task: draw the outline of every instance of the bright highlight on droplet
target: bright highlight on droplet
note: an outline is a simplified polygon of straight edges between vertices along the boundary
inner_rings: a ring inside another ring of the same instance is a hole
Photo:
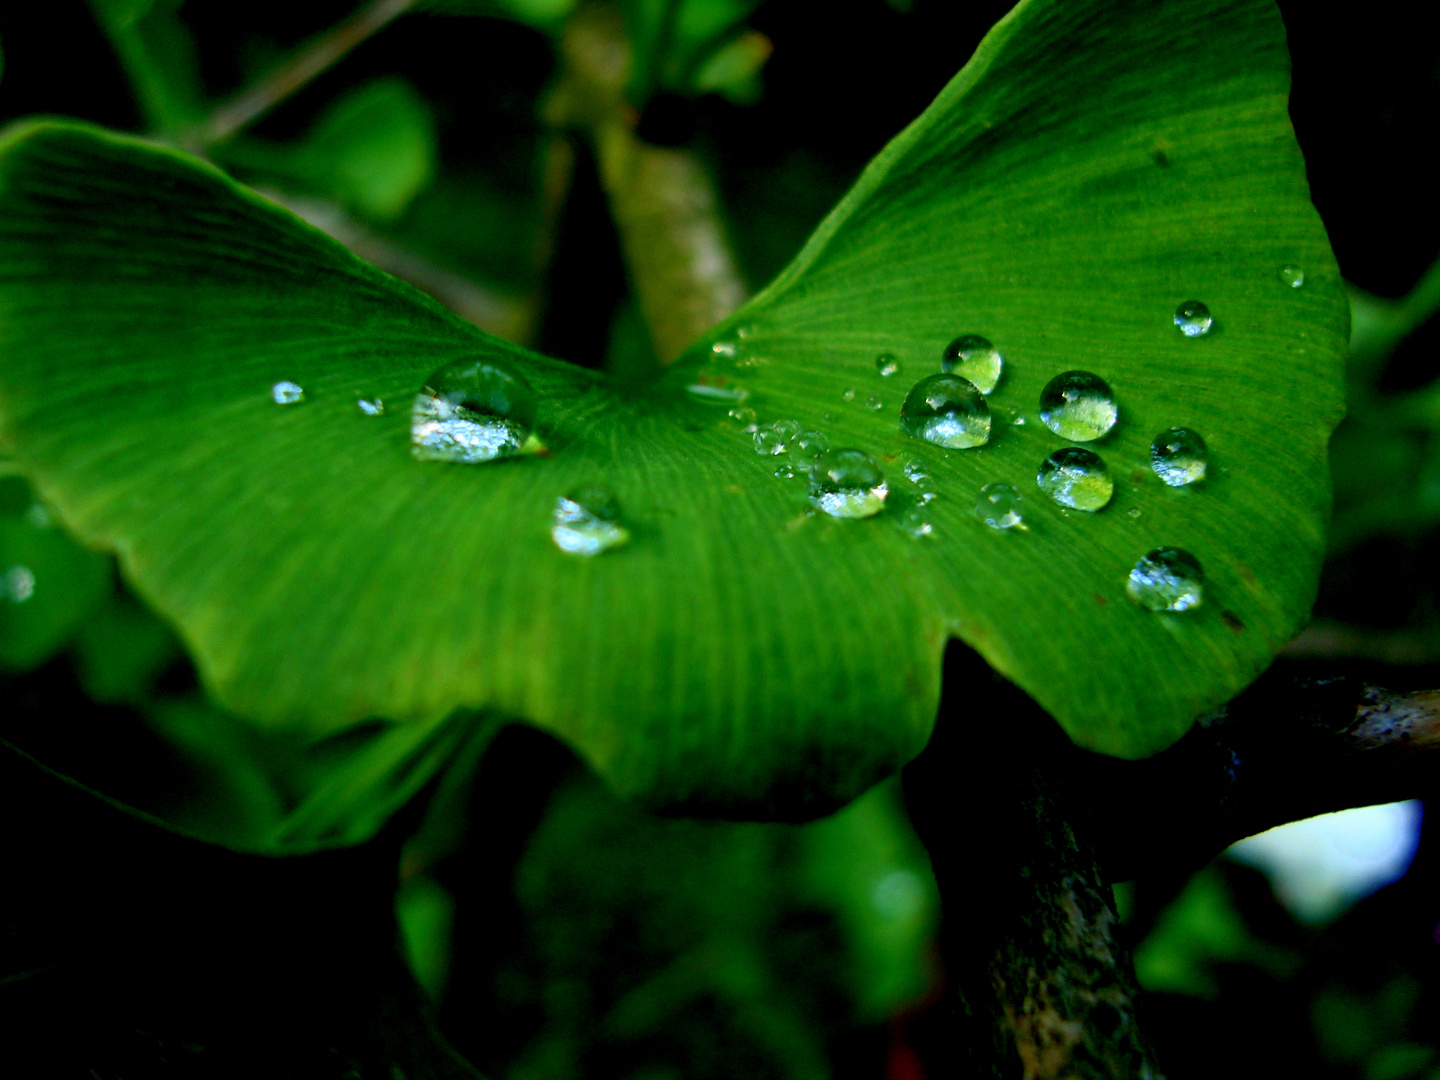
[[[991,417],[988,403],[975,385],[963,377],[951,374],[937,374],[926,377],[915,384],[901,408],[900,429],[908,436],[950,449],[964,449],[984,445],[990,437]]]
[[[1108,433],[1118,421],[1118,407],[1111,388],[1102,378],[1090,372],[1075,370],[1061,373],[1050,380],[1042,391],[1039,399],[1041,420],[1053,432],[1073,442],[1093,441]]]
[[[35,590],[35,575],[29,567],[21,564],[15,564],[0,572],[0,601],[18,605],[30,600]]]
[[[271,387],[271,397],[276,404],[287,405],[302,402],[305,398],[305,392],[301,386],[293,382],[287,381],[279,381]]]
[[[934,535],[934,527],[928,511],[923,504],[909,506],[899,515],[898,522],[900,528],[912,537],[917,539]]]
[[[1196,300],[1187,300],[1176,309],[1174,320],[1176,326],[1186,337],[1196,337],[1209,333],[1213,324],[1213,319],[1208,308],[1203,302]]]
[[[1058,504],[1067,508],[1093,512],[1103,509],[1113,498],[1114,484],[1103,458],[1092,451],[1078,447],[1065,447],[1053,453],[1043,461],[1037,475],[1037,486]]]
[[[412,455],[418,460],[466,463],[479,463],[519,454],[531,437],[539,400],[523,376],[494,361],[466,359],[448,363],[432,374],[413,402],[411,426]]]
[[[872,457],[859,449],[841,449],[826,451],[818,457],[810,472],[809,490],[811,503],[833,517],[844,519],[866,518],[879,513],[884,507],[888,489],[883,472]]]
[[[988,339],[976,334],[965,334],[953,340],[945,349],[942,356],[942,370],[968,380],[983,394],[991,394],[999,380],[1003,369],[1004,359],[998,350]]]
[[[565,553],[588,557],[594,556],[628,542],[631,533],[620,523],[621,512],[618,500],[610,489],[597,485],[590,485],[557,499],[552,515],[552,540]]]
[[[1151,454],[1152,469],[1165,484],[1175,487],[1185,486],[1202,480],[1207,475],[1208,449],[1202,437],[1191,429],[1173,426],[1157,435],[1152,445]]]
[[[791,444],[793,457],[797,466],[806,468],[810,467],[818,456],[830,449],[830,441],[824,433],[814,430],[802,430],[795,435]]]
[[[1306,277],[1303,269],[1297,265],[1287,264],[1279,269],[1278,276],[1282,283],[1294,289],[1300,289],[1305,283]]]
[[[900,361],[893,353],[883,353],[878,355],[875,362],[878,373],[883,377],[890,377],[899,373],[901,369]]]
[[[1022,499],[1017,489],[1009,484],[997,482],[985,485],[981,490],[975,509],[976,514],[987,526],[1000,531],[1021,527],[1023,522]]]
[[[384,414],[385,408],[383,400],[376,398],[361,398],[357,400],[357,407],[361,413],[367,416],[379,416]]]
[[[1199,561],[1189,552],[1173,547],[1163,547],[1151,551],[1141,559],[1130,573],[1126,585],[1126,593],[1132,600],[1151,611],[1180,612],[1198,607],[1203,601],[1204,572]]]

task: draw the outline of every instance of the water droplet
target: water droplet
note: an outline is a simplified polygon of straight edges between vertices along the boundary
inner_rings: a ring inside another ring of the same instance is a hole
[[[302,387],[291,381],[280,381],[273,385],[270,392],[273,401],[278,404],[287,405],[302,402],[305,398],[305,393]]]
[[[1025,415],[1022,413],[1016,415],[1012,422],[1012,426],[1023,426],[1027,423]]]
[[[730,405],[741,403],[749,397],[749,389],[722,374],[704,372],[699,375],[694,383],[688,384],[685,388],[686,392],[699,401],[707,404]]]
[[[1142,514],[1140,507],[1133,507],[1125,513],[1127,517],[1133,520],[1138,519]]]
[[[736,357],[738,353],[738,345],[735,341],[722,340],[714,342],[711,346],[711,351],[714,356],[721,358],[730,359]]]
[[[901,408],[901,430],[909,436],[951,449],[962,449],[982,445],[989,440],[991,422],[989,406],[980,391],[965,378],[951,374],[937,374],[926,377],[914,385]]]
[[[933,535],[934,527],[928,512],[924,508],[924,504],[910,506],[901,513],[898,519],[898,523],[901,529],[911,536],[917,539]]]
[[[878,396],[870,395],[866,401],[866,407],[874,412],[883,409],[883,401]]]
[[[33,596],[35,586],[35,577],[30,568],[19,563],[11,566],[0,574],[0,600],[18,605],[27,601]]]
[[[1281,282],[1296,290],[1304,286],[1306,278],[1304,271],[1300,266],[1288,264],[1279,268],[1278,275]]]
[[[757,428],[757,415],[755,410],[748,407],[741,406],[729,409],[728,416],[745,431],[753,433]]]
[[[848,402],[853,401],[856,396],[856,392],[854,388],[847,388],[842,393],[842,399]]]
[[[1174,315],[1174,324],[1186,337],[1194,337],[1206,334],[1213,326],[1213,319],[1208,308],[1202,301],[1190,300],[1179,305]]]
[[[1113,495],[1114,485],[1103,459],[1092,451],[1078,447],[1066,447],[1054,452],[1042,462],[1037,477],[1037,485],[1056,502],[1062,506],[1089,512],[1099,511],[1109,503]]]
[[[1053,432],[1073,442],[1091,441],[1100,438],[1113,428],[1118,418],[1118,408],[1110,387],[1103,379],[1091,373],[1077,370],[1065,372],[1051,379],[1042,391],[1039,399],[1041,420]]]
[[[989,340],[979,335],[967,334],[957,338],[946,347],[942,357],[942,368],[944,372],[958,375],[972,382],[981,393],[988,394],[993,391],[1001,375],[1004,361],[1002,355]]]
[[[448,363],[432,374],[413,402],[411,422],[412,455],[418,460],[477,463],[518,454],[531,437],[538,402],[534,391],[522,376],[490,360],[464,359]]]
[[[1208,451],[1203,438],[1192,430],[1182,427],[1171,427],[1156,436],[1151,449],[1151,459],[1153,471],[1168,486],[1184,486],[1202,480],[1206,474]]]
[[[793,479],[796,475],[796,471],[794,466],[787,462],[783,462],[774,469],[774,476],[779,479]]]
[[[903,474],[907,480],[919,487],[926,489],[933,487],[933,480],[927,471],[924,463],[918,459],[911,459],[903,466]]]
[[[552,539],[559,548],[568,553],[583,556],[593,556],[626,543],[630,538],[630,532],[620,523],[620,507],[617,497],[606,487],[591,485],[557,499],[552,515]]]
[[[799,432],[799,423],[792,420],[782,420],[758,426],[753,435],[753,442],[756,452],[763,455],[778,455],[788,453]]]
[[[367,416],[378,416],[383,415],[385,408],[383,400],[376,398],[361,398],[357,400],[357,406],[361,413]]]
[[[1127,595],[1138,604],[1152,611],[1184,611],[1199,606],[1203,599],[1203,569],[1195,557],[1181,548],[1163,547],[1151,551],[1141,559],[1130,573],[1126,585]]]
[[[856,519],[873,516],[883,509],[888,490],[882,470],[869,455],[858,449],[835,449],[820,455],[811,469],[809,483],[811,503],[835,518]]]
[[[878,355],[875,362],[878,373],[883,377],[889,377],[898,374],[901,370],[901,365],[897,357],[889,352]]]
[[[794,438],[792,444],[792,454],[798,466],[809,467],[819,455],[831,449],[828,437],[823,432],[808,430],[799,432]]]
[[[1021,507],[1022,498],[1017,489],[1011,485],[999,482],[987,484],[982,488],[975,509],[977,516],[987,525],[997,530],[1005,530],[1022,526],[1023,518]]]

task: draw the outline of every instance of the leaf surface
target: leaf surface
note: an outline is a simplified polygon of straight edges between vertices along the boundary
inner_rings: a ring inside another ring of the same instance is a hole
[[[1260,0],[1188,4],[1026,1],[1002,22],[932,107],[883,152],[779,280],[654,385],[617,382],[488,338],[206,166],[176,153],[80,127],[47,124],[12,131],[0,153],[0,424],[17,457],[81,536],[116,550],[136,586],[179,627],[224,705],[263,724],[322,737],[371,716],[429,725],[458,705],[525,719],[566,737],[623,791],[656,804],[757,813],[833,804],[895,769],[923,746],[935,713],[943,645],[956,635],[1043,704],[1081,744],[1118,755],[1152,754],[1249,681],[1303,621],[1313,597],[1328,505],[1325,442],[1340,413],[1347,307],[1286,114],[1288,64],[1278,12]],[[478,466],[418,463],[408,454],[409,399],[441,363],[479,355],[522,370],[541,396],[538,432],[553,454]],[[696,384],[747,392],[762,421],[789,418],[875,456],[890,475],[890,507],[866,521],[807,515],[804,482],[774,477],[779,458],[755,454],[748,434],[684,390]],[[1098,515],[1062,511],[1034,487],[1038,463],[1065,442],[1038,422],[1037,395],[1051,376],[1077,367],[1100,374],[1117,392],[1120,424],[1095,445],[1116,480],[1115,501]],[[914,379],[938,371],[942,347],[961,333],[985,334],[1008,359],[991,401],[995,435],[983,449],[946,451],[901,435],[896,409]],[[556,497],[598,481],[617,493],[633,542],[593,560],[562,555],[547,534]],[[1127,601],[1124,584],[1137,559],[1162,544],[1192,551],[1208,572],[1206,604],[1182,615],[1152,614]],[[1173,424],[1194,428],[1210,443],[1210,477],[1190,490],[1166,488],[1148,468],[1151,438]],[[972,512],[981,485],[1009,481],[1025,493],[1028,532],[989,530]],[[913,457],[934,477],[933,534],[916,540],[898,523],[920,495],[900,473]],[[1209,304],[1216,327],[1200,339],[1181,336],[1171,314],[1189,298]],[[303,404],[276,406],[269,387],[284,379],[305,387]],[[1305,268],[1300,290],[1279,280],[1285,263]],[[901,375],[881,377],[878,353],[900,357]],[[383,398],[384,416],[363,416],[357,398]]]

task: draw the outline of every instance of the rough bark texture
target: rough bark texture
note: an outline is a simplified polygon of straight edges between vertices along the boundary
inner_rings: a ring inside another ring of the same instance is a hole
[[[947,677],[946,686],[963,685],[973,691],[978,677],[989,693],[968,695],[963,718],[943,705],[936,734],[925,753],[905,770],[905,785],[911,813],[931,855],[942,896],[942,945],[947,973],[951,1030],[933,1032],[924,1053],[942,1076],[990,1076],[1031,1080],[1148,1078],[1160,1075],[1135,1018],[1136,985],[1109,888],[1104,884],[1085,809],[1074,785],[1075,752],[1049,719],[1020,692],[975,670]],[[975,725],[977,703],[995,723]]]

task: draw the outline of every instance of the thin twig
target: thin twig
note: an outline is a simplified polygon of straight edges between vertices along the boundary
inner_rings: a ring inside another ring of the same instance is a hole
[[[256,121],[328,69],[354,48],[414,6],[417,0],[372,0],[348,19],[322,34],[261,80],[214,110],[202,129],[202,141],[209,146],[224,142]]]

